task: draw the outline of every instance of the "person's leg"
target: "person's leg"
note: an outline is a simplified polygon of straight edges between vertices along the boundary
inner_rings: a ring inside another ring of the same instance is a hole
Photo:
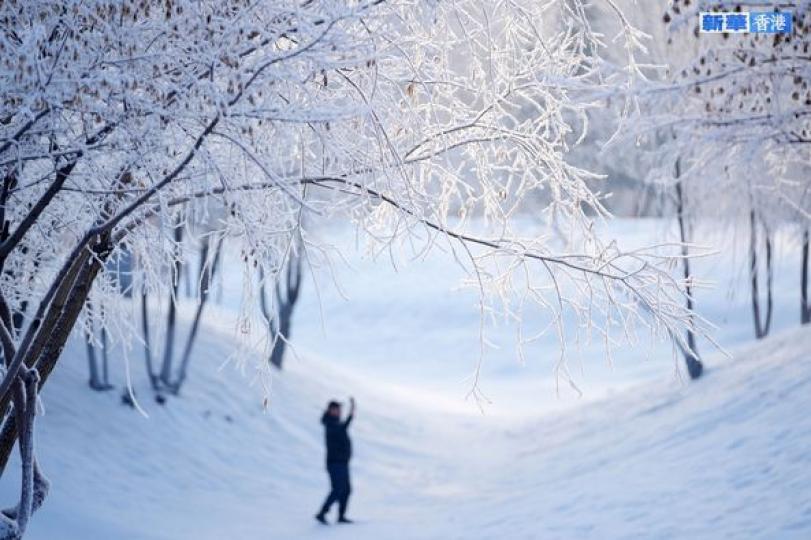
[[[331,490],[324,502],[318,515],[323,516],[327,514],[333,503],[340,501],[341,491],[343,484],[341,471],[332,464],[328,464],[327,469],[330,479]]]
[[[351,490],[351,486],[348,463],[342,471],[340,497],[338,501],[339,503],[339,519],[345,519],[345,515]]]

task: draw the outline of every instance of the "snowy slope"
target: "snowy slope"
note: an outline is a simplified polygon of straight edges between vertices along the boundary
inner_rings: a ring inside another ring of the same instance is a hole
[[[230,367],[217,370],[230,348],[230,330],[209,323],[199,343],[198,364],[184,397],[163,407],[144,399],[149,420],[118,403],[117,393],[99,394],[86,391],[83,350],[74,343],[44,394],[47,412],[40,420],[38,435],[41,461],[53,482],[53,493],[30,527],[30,539],[163,539],[194,538],[282,539],[625,538],[811,538],[811,355],[811,331],[788,331],[757,345],[737,351],[735,360],[712,361],[706,379],[685,387],[670,377],[597,402],[530,421],[452,411],[407,387],[383,386],[348,369],[338,370],[328,362],[304,357],[275,378],[270,411],[262,412],[260,390],[249,386],[250,376]],[[311,519],[325,489],[318,415],[326,398],[344,395],[349,388],[359,400],[359,414],[353,427],[356,449],[354,494],[350,509],[358,525],[322,528]],[[13,495],[16,480],[7,474],[0,493],[7,502]]]
[[[501,474],[514,479],[499,491],[507,493],[496,506],[512,509],[491,524],[490,531],[500,531],[508,537],[549,538],[811,538],[811,421],[807,413],[811,398],[811,331],[804,329],[785,333],[737,352],[735,360],[711,364],[706,378],[685,388],[668,388],[669,384],[641,386],[637,391],[535,424],[531,429],[513,432],[522,447],[512,465]]]

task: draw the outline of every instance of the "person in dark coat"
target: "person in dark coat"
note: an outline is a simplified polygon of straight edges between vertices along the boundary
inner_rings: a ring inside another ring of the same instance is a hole
[[[320,522],[327,525],[326,516],[334,502],[337,502],[339,511],[338,523],[353,523],[346,516],[347,503],[351,492],[349,473],[349,462],[352,452],[352,447],[348,432],[348,428],[353,419],[355,410],[355,403],[354,398],[350,398],[350,409],[346,420],[341,420],[341,404],[336,401],[330,401],[321,419],[325,429],[326,455],[326,467],[330,478],[331,490],[315,518]]]

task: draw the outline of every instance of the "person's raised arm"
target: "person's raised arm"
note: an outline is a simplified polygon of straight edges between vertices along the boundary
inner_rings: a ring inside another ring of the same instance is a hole
[[[352,398],[351,396],[349,400],[350,404],[349,412],[344,425],[348,427],[352,420],[354,416],[355,412],[355,401],[353,397]]]

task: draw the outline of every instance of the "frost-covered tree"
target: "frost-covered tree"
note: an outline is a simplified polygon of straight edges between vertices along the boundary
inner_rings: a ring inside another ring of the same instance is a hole
[[[676,134],[668,122],[684,109],[683,96],[675,89],[672,68],[692,60],[697,49],[694,38],[674,40],[668,24],[662,25],[663,4],[653,3],[640,3],[633,0],[622,0],[617,3],[625,8],[629,22],[646,35],[643,54],[628,56],[626,51],[618,47],[613,50],[614,62],[628,70],[638,70],[645,74],[626,86],[619,86],[607,94],[597,94],[602,105],[590,115],[592,137],[597,136],[600,140],[585,145],[573,155],[587,154],[586,163],[593,163],[593,168],[621,181],[618,186],[609,184],[607,194],[613,201],[617,187],[622,200],[616,206],[637,215],[641,213],[674,218],[682,256],[680,261],[685,307],[693,312],[695,304],[694,289],[698,283],[691,271],[691,258],[700,254],[693,243],[693,226],[702,216],[695,204],[694,175],[685,174],[685,163],[691,163],[692,150],[674,140]],[[696,331],[689,324],[685,331],[686,347],[682,351],[688,375],[694,379],[700,377],[703,371]],[[601,31],[610,34],[617,31],[621,24],[604,16],[601,20]],[[630,103],[635,114],[627,118],[622,112]],[[617,120],[625,124],[625,129],[617,129]],[[622,194],[631,187],[633,197]],[[606,122],[606,118],[614,118],[614,122]],[[630,96],[630,101],[622,100]]]
[[[88,361],[89,383],[90,388],[97,391],[105,391],[113,388],[109,378],[109,347],[107,329],[103,323],[105,319],[103,305],[93,305],[92,298],[88,298],[83,311],[87,354]],[[116,292],[127,298],[132,298],[131,276],[132,272],[132,262],[127,251],[121,251],[118,258],[108,260],[106,266],[108,271],[106,275],[113,280],[110,285],[116,287]],[[102,321],[99,332],[96,331],[97,321]]]
[[[807,195],[811,183],[803,170],[811,155],[809,144],[811,103],[809,48],[811,44],[809,3],[673,0],[662,15],[668,31],[666,41],[670,49],[665,77],[658,82],[635,88],[634,94],[642,104],[638,132],[669,132],[674,136],[663,141],[657,150],[671,162],[681,160],[683,173],[672,183],[692,202],[687,211],[691,219],[710,219],[743,224],[750,229],[748,267],[755,334],[759,339],[768,333],[773,309],[771,294],[773,252],[772,237],[777,228],[793,222],[803,231],[808,228],[809,218]],[[791,34],[702,34],[698,29],[700,11],[777,11],[781,9],[793,11],[793,28]],[[807,297],[806,285],[802,285],[801,298]],[[765,271],[765,303],[762,301]]]
[[[291,252],[286,258],[285,267],[276,280],[272,293],[268,294],[263,268],[259,268],[259,302],[262,316],[268,328],[270,356],[269,363],[281,370],[288,340],[291,336],[292,318],[301,290],[304,263],[302,254],[298,251],[302,248],[301,240],[297,239],[291,246]]]
[[[334,0],[8,0],[0,5],[0,224],[0,329],[5,367],[0,385],[0,463],[4,467],[15,441],[19,441],[24,479],[19,504],[2,519],[2,537],[19,538],[48,488],[34,457],[32,440],[37,392],[47,381],[90,296],[104,308],[102,324],[121,341],[131,334],[132,305],[112,286],[106,262],[125,252],[133,258],[133,290],[155,291],[177,282],[178,230],[193,236],[191,223],[210,222],[207,240],[216,244],[226,241],[242,253],[247,290],[259,266],[271,284],[285,267],[293,238],[302,237],[302,251],[317,250],[301,219],[303,211],[352,221],[376,243],[395,247],[400,237],[453,251],[481,295],[481,315],[499,310],[516,319],[532,304],[550,310],[552,324],[563,336],[565,316],[612,345],[616,336],[633,338],[640,324],[671,337],[679,347],[686,347],[681,331],[696,320],[682,304],[683,284],[671,276],[667,265],[679,254],[673,245],[624,252],[615,241],[599,239],[593,223],[605,213],[586,182],[592,176],[563,160],[573,131],[584,128],[569,121],[588,105],[577,100],[579,88],[613,83],[601,74],[600,41],[591,31],[580,0],[540,3],[533,0],[506,1]],[[555,227],[534,235],[522,234],[513,221],[531,194],[546,191],[544,214]],[[622,34],[632,51],[636,36],[625,23]]]
[[[150,314],[150,295],[144,283],[140,301],[140,327],[144,351],[146,372],[158,402],[165,403],[165,393],[178,394],[187,378],[193,347],[197,337],[201,320],[213,286],[212,282],[217,272],[222,256],[224,237],[214,231],[204,223],[176,223],[171,232],[174,245],[173,257],[166,266],[166,283],[155,280],[156,289],[151,296],[164,297],[167,307],[164,319]],[[185,336],[179,333],[177,322],[177,312],[181,281],[186,281],[187,296],[193,296],[196,304],[189,331]],[[163,332],[163,348],[156,348],[152,338],[153,317],[164,323],[157,325]],[[197,248],[189,248],[184,241],[184,228],[189,228],[199,240]],[[134,404],[128,389],[123,398],[125,403]],[[160,371],[156,367],[153,356],[158,356],[159,351],[161,356]],[[182,339],[182,349],[175,346],[176,339]],[[219,216],[208,215],[208,219],[216,220]],[[196,275],[192,278],[192,267]]]

